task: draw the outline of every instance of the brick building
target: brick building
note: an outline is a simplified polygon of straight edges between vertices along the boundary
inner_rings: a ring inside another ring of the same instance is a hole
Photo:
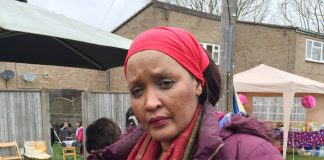
[[[235,26],[234,35],[234,73],[236,73],[252,68],[262,63],[279,69],[285,71],[313,79],[324,83],[324,56],[319,55],[324,48],[324,35],[301,30],[299,28],[293,27],[255,23],[238,21]],[[174,26],[183,28],[193,33],[202,44],[210,53],[213,52],[214,60],[218,63],[218,58],[221,53],[220,46],[221,40],[220,17],[169,4],[162,2],[154,1],[148,4],[122,24],[112,31],[113,33],[131,39],[133,39],[140,33],[155,26]],[[123,69],[120,67],[109,70],[111,91],[127,91],[127,86],[123,76]],[[306,45],[310,46],[308,52],[314,56],[306,58]]]
[[[241,72],[254,67],[260,64],[265,64],[272,67],[324,83],[324,35],[302,30],[295,27],[255,23],[238,21],[235,25],[233,50],[234,54],[234,74]],[[220,17],[157,1],[154,1],[148,4],[113,31],[116,34],[133,40],[139,33],[156,26],[172,26],[184,28],[194,34],[204,47],[214,59],[215,63],[221,63],[218,58],[221,53],[220,42],[221,44],[221,28]],[[270,94],[246,93],[250,103],[245,105],[246,110],[254,115],[264,120],[271,121],[283,121],[282,94]],[[294,101],[294,106],[292,112],[292,121],[300,123],[315,120],[320,124],[324,122],[323,113],[324,95],[313,94],[317,100],[317,108],[310,110],[306,110],[300,105],[301,97],[306,94],[295,94],[296,98]],[[127,91],[127,85],[123,75],[123,67],[109,69],[110,80],[109,78],[110,89],[114,91]]]

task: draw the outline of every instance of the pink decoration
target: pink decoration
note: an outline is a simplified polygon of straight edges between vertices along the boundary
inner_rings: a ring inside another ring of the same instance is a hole
[[[239,92],[238,96],[242,105],[244,105],[248,103],[248,101],[245,95],[244,95],[240,93]]]
[[[311,109],[315,107],[316,103],[315,97],[310,95],[306,95],[308,96],[303,96],[301,100],[302,106],[307,109]]]

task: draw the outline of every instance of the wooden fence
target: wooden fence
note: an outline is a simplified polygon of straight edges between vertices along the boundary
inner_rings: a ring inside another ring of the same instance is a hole
[[[24,141],[45,140],[47,147],[47,152],[50,153],[50,123],[49,100],[48,91],[44,89],[40,91],[25,91],[27,90],[19,91],[0,91],[0,142],[5,142],[15,140],[17,141],[20,148],[23,148]],[[127,110],[130,106],[129,95],[128,93],[104,92],[94,92],[86,91],[82,93],[81,101],[82,103],[82,117],[84,129],[86,130],[87,125],[99,118],[106,117],[113,119],[120,127],[124,132],[125,128],[126,114]],[[12,151],[9,150],[0,150],[0,155],[5,155]]]
[[[0,142],[6,142],[16,140],[18,144],[19,148],[23,148],[24,141],[45,140],[47,145],[47,151],[50,151],[50,138],[49,118],[48,97],[48,93],[46,90],[36,91],[7,91],[0,91]],[[10,154],[11,150],[0,150],[0,155]]]
[[[86,91],[82,93],[82,113],[84,131],[86,131],[87,126],[94,121],[99,118],[103,117],[107,117],[112,119],[120,126],[122,131],[125,131],[126,115],[127,110],[130,106],[129,95],[128,93],[106,92],[91,92],[87,90]],[[84,146],[85,153],[84,151],[84,156],[87,156],[85,141],[84,142]],[[86,132],[84,135],[84,139],[86,139]]]
[[[82,93],[83,123],[85,129],[87,127],[86,126],[94,121],[99,118],[104,117],[110,118],[114,120],[121,128],[122,131],[126,130],[125,129],[126,114],[127,110],[130,106],[129,95],[128,93],[118,92],[94,92],[86,91]]]

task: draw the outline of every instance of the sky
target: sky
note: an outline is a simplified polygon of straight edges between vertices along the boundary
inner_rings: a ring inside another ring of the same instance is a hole
[[[28,0],[28,4],[29,3],[66,16],[94,26],[102,29],[107,31],[111,31],[124,21],[143,7],[151,0]]]
[[[80,21],[84,23],[89,24],[107,31],[111,31],[127,19],[146,5],[151,0],[29,0],[27,2],[35,5],[66,16]],[[282,24],[278,18],[277,14],[275,14],[276,8],[278,7],[278,3],[282,2],[282,0],[269,0],[271,4],[269,9],[271,13],[266,19],[265,23],[271,23]]]

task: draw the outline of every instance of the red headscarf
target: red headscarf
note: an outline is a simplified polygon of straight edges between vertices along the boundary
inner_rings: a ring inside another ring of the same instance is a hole
[[[182,29],[173,27],[157,27],[146,31],[137,36],[133,42],[127,54],[124,64],[124,72],[126,78],[126,68],[128,59],[137,52],[145,50],[157,50],[162,52],[168,55],[174,59],[180,64],[201,82],[203,88],[205,81],[203,75],[204,70],[206,69],[209,64],[209,60],[207,55],[204,50],[194,36],[190,33]]]

